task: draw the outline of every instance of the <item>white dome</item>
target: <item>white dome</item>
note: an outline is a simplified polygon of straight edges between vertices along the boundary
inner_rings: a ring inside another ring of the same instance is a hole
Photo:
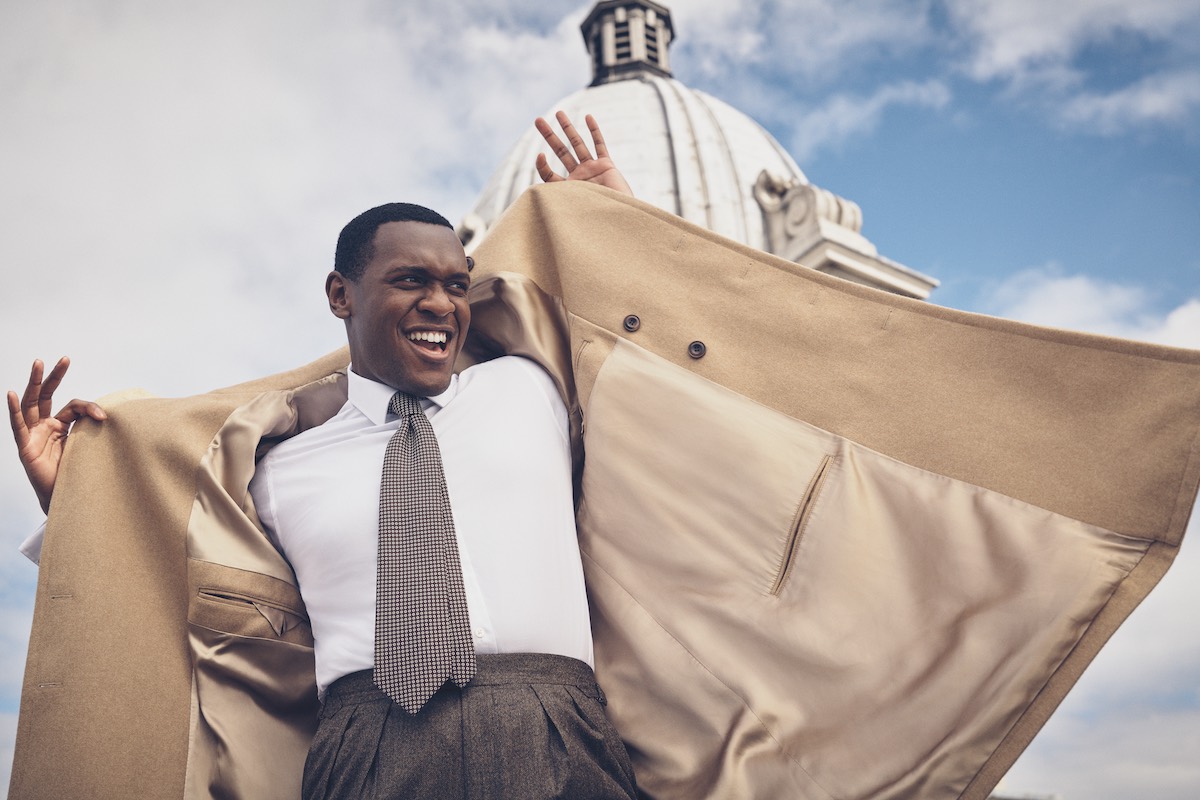
[[[592,113],[601,125],[611,155],[639,198],[735,241],[779,256],[797,265],[911,297],[926,298],[938,281],[880,255],[874,245],[861,234],[862,212],[853,202],[810,184],[791,156],[753,119],[718,99],[685,86],[671,76],[668,50],[675,33],[668,8],[652,0],[599,0],[580,27],[593,65],[593,85],[569,96],[543,115],[551,119],[554,111],[564,110],[582,134],[585,114]],[[468,252],[472,252],[508,206],[527,188],[541,181],[533,164],[539,151],[547,153],[551,164],[557,163],[538,133],[530,128],[507,155],[457,230]]]
[[[586,88],[567,97],[542,116],[552,120],[554,111],[564,110],[582,132],[586,112],[594,115],[602,128],[610,153],[638,198],[727,237],[759,249],[767,249],[762,209],[753,194],[756,180],[763,169],[781,179],[807,184],[801,169],[773,137],[748,116],[712,96],[689,88],[673,78],[645,74]],[[524,189],[541,181],[533,165],[537,152],[549,152],[539,134],[531,129],[516,143],[491,178],[472,211],[459,228],[470,249]]]

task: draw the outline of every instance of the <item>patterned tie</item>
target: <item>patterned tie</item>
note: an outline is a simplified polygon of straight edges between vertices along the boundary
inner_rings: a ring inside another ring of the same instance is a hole
[[[416,713],[448,679],[463,688],[476,673],[476,661],[457,545],[440,452],[433,429],[416,398],[398,391],[390,401],[389,410],[402,419],[385,450],[379,510],[379,539],[373,682],[408,713]]]

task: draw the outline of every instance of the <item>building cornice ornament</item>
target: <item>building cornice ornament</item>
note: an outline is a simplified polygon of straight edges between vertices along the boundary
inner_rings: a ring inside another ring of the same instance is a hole
[[[810,183],[774,175],[763,169],[755,181],[753,194],[762,211],[767,251],[792,262],[864,284],[925,300],[938,284],[936,280],[879,255],[876,246],[860,233],[863,221],[862,211],[856,203]]]

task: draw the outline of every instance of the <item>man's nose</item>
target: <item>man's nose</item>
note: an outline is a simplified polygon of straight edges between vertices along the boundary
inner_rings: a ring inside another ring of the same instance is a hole
[[[436,285],[430,287],[418,304],[419,310],[438,316],[445,316],[454,311],[454,305],[444,287]]]

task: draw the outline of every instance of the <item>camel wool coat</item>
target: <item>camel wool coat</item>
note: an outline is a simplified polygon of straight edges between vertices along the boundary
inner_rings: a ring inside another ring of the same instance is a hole
[[[553,375],[573,416],[579,536],[593,618],[597,672],[647,798],[749,798],[979,800],[987,795],[1112,633],[1162,576],[1177,552],[1200,481],[1200,353],[1049,329],[944,309],[832,278],[734,243],[638,201],[596,187],[563,183],[533,189],[511,208],[478,251],[468,362],[508,352],[536,359]],[[47,524],[10,791],[10,798],[295,798],[316,709],[310,630],[292,571],[261,531],[247,488],[257,459],[271,444],[331,417],[345,401],[347,354],[342,350],[291,372],[185,399],[112,398],[103,425],[83,421],[72,434]]]

